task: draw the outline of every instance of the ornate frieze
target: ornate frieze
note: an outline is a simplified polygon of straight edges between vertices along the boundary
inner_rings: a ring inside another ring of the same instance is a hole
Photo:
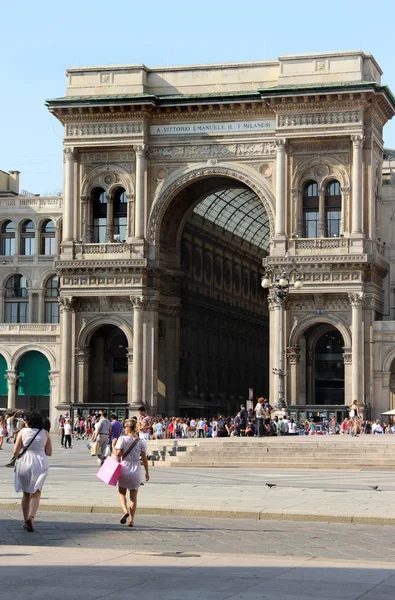
[[[269,142],[251,143],[238,143],[227,145],[220,144],[204,145],[173,146],[159,147],[151,147],[148,152],[148,158],[152,160],[159,159],[172,159],[176,160],[185,159],[196,159],[200,160],[205,158],[240,157],[274,155],[276,151],[276,146],[274,142],[268,141]]]
[[[78,313],[99,313],[103,312],[128,313],[132,313],[130,304],[129,297],[90,297],[88,298],[78,298],[75,302],[75,311]]]
[[[362,113],[359,111],[335,111],[337,112],[314,113],[295,115],[278,115],[278,127],[282,128],[310,126],[315,125],[329,125],[362,123]]]
[[[70,138],[87,137],[109,135],[126,135],[141,134],[143,131],[143,126],[142,122],[135,122],[132,121],[128,122],[102,122],[104,123],[70,124],[66,125],[66,130],[65,137]]]

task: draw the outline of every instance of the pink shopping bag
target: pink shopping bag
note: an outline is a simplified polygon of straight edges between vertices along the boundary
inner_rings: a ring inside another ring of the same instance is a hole
[[[116,486],[118,482],[121,472],[122,468],[121,464],[112,458],[111,457],[107,457],[96,476],[107,484],[112,486]]]

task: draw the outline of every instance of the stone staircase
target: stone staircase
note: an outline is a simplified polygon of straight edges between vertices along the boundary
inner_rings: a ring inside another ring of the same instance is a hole
[[[379,436],[362,436],[358,438],[338,436],[306,436],[262,438],[191,439],[169,440],[151,440],[148,445],[148,453],[157,466],[205,468],[209,467],[224,468],[291,468],[350,469],[372,468],[395,469],[395,435]]]

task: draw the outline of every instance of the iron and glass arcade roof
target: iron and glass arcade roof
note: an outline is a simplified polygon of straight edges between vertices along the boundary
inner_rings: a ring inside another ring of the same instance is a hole
[[[201,202],[196,206],[193,212],[198,215],[231,233],[256,246],[266,251],[269,249],[270,237],[270,230],[268,217],[262,202],[252,190],[244,188],[238,188],[226,189],[211,193]]]

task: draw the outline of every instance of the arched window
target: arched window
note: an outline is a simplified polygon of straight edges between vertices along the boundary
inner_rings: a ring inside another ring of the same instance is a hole
[[[22,223],[21,234],[21,255],[31,256],[35,254],[35,226],[33,221],[29,220]]]
[[[45,323],[59,323],[59,305],[58,301],[59,289],[59,277],[56,275],[52,275],[47,281],[45,291]]]
[[[318,238],[319,213],[319,197],[318,184],[312,181],[305,184],[303,191],[303,209],[304,237],[309,238]]]
[[[127,198],[125,190],[121,188],[116,190],[114,197],[113,212],[114,218],[114,241],[125,241],[127,233]]]
[[[341,213],[341,192],[340,183],[334,179],[328,183],[325,189],[325,216],[327,232],[327,237],[339,237],[340,233]]]
[[[40,255],[54,255],[58,252],[56,250],[55,227],[53,221],[49,220],[45,220],[41,227]]]
[[[1,254],[4,256],[12,256],[15,252],[15,227],[13,221],[7,220],[2,224],[1,231]]]
[[[107,196],[105,192],[102,188],[96,188],[92,191],[93,219],[93,243],[102,243],[106,242],[107,214]]]
[[[26,278],[18,273],[7,280],[5,294],[5,323],[28,323],[28,308],[29,304],[27,300],[28,296],[28,284]]]

